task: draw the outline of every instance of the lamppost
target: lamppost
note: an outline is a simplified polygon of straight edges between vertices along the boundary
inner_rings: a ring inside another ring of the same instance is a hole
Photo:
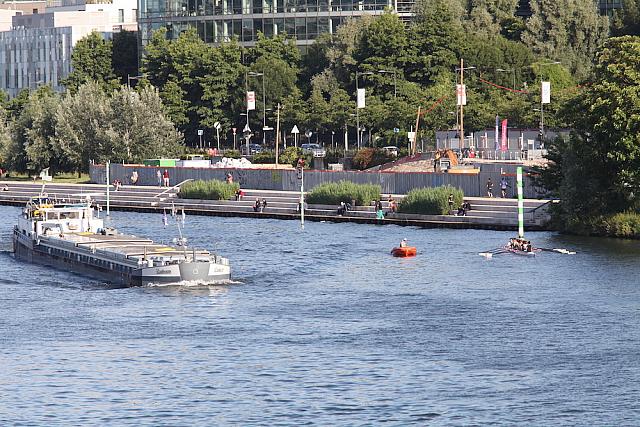
[[[356,68],[356,76],[355,80],[356,92],[356,116],[357,138],[357,146],[360,150],[361,142],[360,133],[359,110],[361,108],[364,108],[364,95],[363,96],[363,106],[360,108],[359,96],[359,75],[371,75],[375,73],[371,72],[367,72],[359,73]]]
[[[262,77],[262,86],[263,108],[263,145],[267,144],[266,143],[266,130],[271,129],[266,126],[266,103],[265,80],[265,73],[255,72],[252,71],[248,73],[249,76],[254,77]]]
[[[539,124],[541,148],[543,148],[544,132],[544,112],[543,108],[537,109],[539,108],[534,108],[533,111],[540,112],[540,116],[541,116]],[[541,102],[541,108],[543,104]]]
[[[464,140],[463,107],[466,103],[466,92],[463,79],[464,79],[464,71],[473,69],[477,68],[473,66],[465,68],[463,58],[460,58],[460,68],[456,68],[455,70],[460,72],[460,84],[459,89],[457,95],[457,102],[459,106],[460,116],[459,136],[460,140],[461,148],[463,148],[464,144]]]
[[[550,102],[550,84],[548,84],[548,92],[547,97],[549,98],[545,100],[545,97],[543,93],[543,87],[544,83],[542,73],[541,71],[541,88],[540,109],[541,117],[540,128],[540,132],[541,148],[544,148],[545,135],[544,130],[544,104]],[[541,67],[553,65],[558,65],[562,63],[559,61],[552,61],[554,62],[540,63],[539,66]]]
[[[394,82],[394,99],[398,98],[397,97],[397,85],[396,72],[395,70],[391,71],[385,70],[378,70],[378,73],[383,74],[393,74]]]
[[[146,76],[143,75],[131,76],[128,74],[127,75],[127,85],[130,90],[131,86],[131,80],[138,80]]]

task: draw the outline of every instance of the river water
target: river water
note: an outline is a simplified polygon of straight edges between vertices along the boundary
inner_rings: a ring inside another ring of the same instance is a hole
[[[194,244],[217,250],[231,259],[235,284],[213,287],[159,287],[112,289],[83,276],[15,261],[9,252],[11,228],[19,208],[0,207],[5,224],[0,227],[0,425],[59,426],[79,425],[182,426],[249,425],[640,425],[640,242],[577,238],[534,232],[528,235],[540,247],[563,247],[579,251],[575,256],[545,253],[533,259],[506,254],[487,261],[476,253],[502,245],[511,233],[470,230],[424,229],[353,224],[307,223],[303,233],[295,221],[187,216],[186,233]],[[119,230],[161,239],[174,233],[163,229],[160,215],[115,212],[112,217]],[[395,259],[388,252],[403,236],[420,249],[416,259]]]

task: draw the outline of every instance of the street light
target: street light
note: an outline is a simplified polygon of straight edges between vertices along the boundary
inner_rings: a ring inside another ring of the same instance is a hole
[[[263,147],[266,143],[266,134],[265,130],[271,130],[266,125],[266,103],[265,80],[265,76],[264,72],[260,73],[261,72],[254,72],[252,71],[247,74],[252,77],[257,77],[262,76],[262,84],[263,106]]]
[[[459,135],[461,147],[459,148],[463,148],[464,144],[464,130],[463,117],[464,119],[463,110],[464,98],[466,97],[464,87],[463,79],[465,70],[471,70],[476,68],[475,66],[467,67],[465,69],[463,58],[460,58],[460,68],[456,68],[455,70],[460,72],[460,92],[458,97],[459,103],[460,118],[459,129]]]
[[[398,98],[397,97],[397,87],[396,72],[395,70],[391,71],[385,70],[378,70],[378,73],[383,74],[390,74],[392,73],[394,77],[394,99]]]
[[[540,73],[541,83],[541,88],[540,109],[541,117],[540,128],[540,132],[541,148],[544,148],[545,135],[544,130],[544,100],[542,96],[542,72]],[[552,61],[554,62],[540,63],[539,66],[541,67],[561,64],[561,61]]]
[[[128,73],[127,75],[127,85],[130,90],[131,86],[131,80],[138,80],[145,77],[144,75],[130,76]]]
[[[358,81],[359,79],[359,75],[371,75],[375,73],[371,72],[365,72],[359,73],[357,69],[356,69],[355,75],[356,74],[355,82],[356,90],[356,109],[357,141],[357,145],[358,149],[360,149],[361,143],[360,131],[359,114],[358,95],[359,91]]]

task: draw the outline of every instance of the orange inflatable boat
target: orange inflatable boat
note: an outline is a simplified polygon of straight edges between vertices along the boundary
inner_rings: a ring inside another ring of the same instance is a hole
[[[412,247],[406,246],[408,247],[396,247],[392,249],[391,254],[395,257],[409,257],[416,256],[417,252],[417,251],[416,247]]]

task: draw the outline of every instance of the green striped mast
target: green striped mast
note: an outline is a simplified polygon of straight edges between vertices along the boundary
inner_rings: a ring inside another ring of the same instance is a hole
[[[517,167],[517,184],[518,206],[518,234],[519,238],[524,238],[524,215],[523,192],[523,182],[522,167]]]

